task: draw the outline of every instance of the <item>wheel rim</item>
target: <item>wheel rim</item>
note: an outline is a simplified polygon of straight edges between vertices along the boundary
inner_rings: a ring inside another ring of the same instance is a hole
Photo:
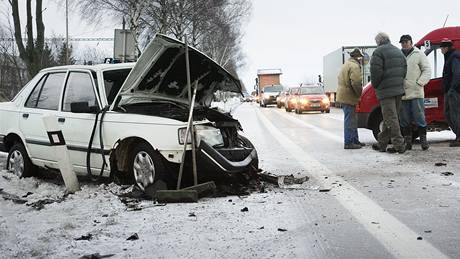
[[[20,151],[16,150],[14,150],[11,154],[8,163],[8,170],[16,175],[20,177],[23,175],[24,171],[24,160],[23,156]]]
[[[154,164],[152,159],[148,153],[144,151],[141,151],[135,156],[133,166],[134,177],[137,185],[143,190],[148,186],[154,182],[155,176],[155,169]]]

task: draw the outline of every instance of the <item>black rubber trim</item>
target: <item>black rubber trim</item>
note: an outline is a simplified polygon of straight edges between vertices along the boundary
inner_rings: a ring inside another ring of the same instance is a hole
[[[27,139],[25,140],[27,144],[43,145],[44,146],[52,146],[51,143],[44,141],[29,139]]]
[[[252,151],[244,160],[238,162],[234,162],[227,159],[216,150],[212,147],[203,141],[201,141],[199,149],[203,156],[207,158],[211,162],[227,173],[237,173],[246,170],[256,156],[256,151],[254,148]]]
[[[28,139],[26,139],[26,143],[29,144],[41,145],[46,146],[52,146],[51,144],[47,142],[34,140]],[[67,149],[73,151],[87,152],[87,147],[68,145],[67,144]],[[90,150],[92,153],[96,153],[100,154],[101,153],[101,149],[94,148]],[[111,150],[104,150],[104,155],[106,155],[110,154]]]

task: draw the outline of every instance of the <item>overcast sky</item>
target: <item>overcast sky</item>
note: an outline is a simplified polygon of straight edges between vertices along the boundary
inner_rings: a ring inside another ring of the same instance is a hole
[[[311,80],[316,80],[318,74],[322,74],[322,68],[323,56],[343,46],[356,45],[374,45],[374,36],[380,31],[387,32],[395,45],[399,47],[399,37],[403,34],[411,34],[415,42],[430,31],[442,26],[447,15],[449,15],[446,26],[460,26],[460,0],[446,0],[438,2],[426,0],[412,1],[401,1],[387,0],[383,1],[363,0],[334,1],[328,0],[314,1],[302,0],[253,0],[253,12],[248,24],[244,27],[245,33],[243,44],[246,65],[240,69],[239,74],[249,91],[253,88],[257,70],[263,68],[282,68],[281,83],[288,86]],[[113,26],[120,28],[121,22],[108,21],[98,24],[93,23],[87,24],[81,21],[76,10],[70,9],[70,37],[113,37]],[[44,0],[44,19],[47,36],[56,35],[65,35],[65,9],[56,3],[65,1],[55,0]],[[90,45],[111,49],[113,43],[103,42],[94,42]],[[83,47],[84,43],[73,43],[76,48]],[[5,0],[0,3],[5,4]]]

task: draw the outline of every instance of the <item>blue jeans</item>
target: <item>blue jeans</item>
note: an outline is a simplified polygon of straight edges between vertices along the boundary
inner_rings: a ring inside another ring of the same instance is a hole
[[[414,123],[417,127],[424,128],[427,126],[425,118],[424,98],[418,98],[410,100],[402,100],[400,115],[400,125],[402,128],[411,126],[411,123]]]
[[[342,108],[344,113],[344,143],[347,144],[355,144],[359,143],[359,139],[358,135],[357,124],[358,119],[355,110],[355,105],[342,104]]]

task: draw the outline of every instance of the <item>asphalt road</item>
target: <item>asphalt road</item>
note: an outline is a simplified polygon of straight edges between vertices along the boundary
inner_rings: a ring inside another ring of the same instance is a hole
[[[312,187],[316,184],[331,191],[318,194],[310,191],[303,197],[292,197],[292,206],[298,210],[298,220],[302,223],[297,234],[299,238],[304,238],[308,244],[315,243],[319,245],[307,248],[305,254],[320,258],[385,258],[389,257],[404,258],[460,258],[460,183],[459,149],[448,148],[448,141],[453,138],[452,132],[429,133],[428,137],[431,145],[429,151],[422,151],[419,145],[404,154],[390,154],[373,151],[369,145],[375,141],[370,131],[365,129],[359,130],[361,141],[368,145],[360,150],[343,150],[343,122],[341,109],[333,109],[330,114],[312,113],[301,114],[289,113],[275,107],[261,108],[254,104],[245,104],[238,109],[236,115],[242,123],[246,133],[254,142],[259,151],[261,159],[261,167],[269,172],[284,174],[291,172],[304,174],[310,176]],[[434,166],[438,162],[444,162],[447,166]],[[450,172],[454,175],[444,176],[442,172]]]

